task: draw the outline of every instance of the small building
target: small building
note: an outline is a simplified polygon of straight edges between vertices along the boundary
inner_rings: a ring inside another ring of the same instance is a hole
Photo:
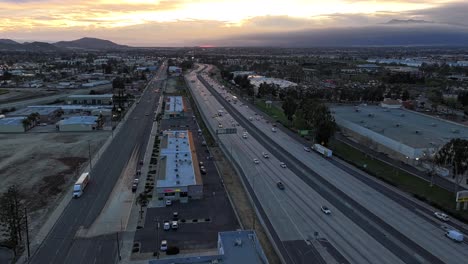
[[[0,121],[0,133],[20,133],[25,132],[25,127],[24,129],[23,120],[27,117],[21,116],[23,117],[13,117],[1,118]]]
[[[172,200],[176,200],[187,203],[189,199],[201,199],[203,195],[203,187],[201,175],[191,132],[184,130],[178,131],[164,131],[161,142],[160,159],[158,163],[158,172],[156,184],[157,199]]]
[[[28,107],[26,108],[20,109],[8,114],[9,117],[20,117],[29,116],[30,114],[37,113],[39,114],[39,123],[44,123],[55,122],[58,118],[60,116],[61,108],[59,107]]]
[[[74,116],[59,121],[56,125],[59,131],[64,132],[72,132],[89,131],[93,131],[97,129],[98,127],[98,117],[94,116]]]
[[[112,105],[113,98],[113,94],[98,94],[96,95],[72,95],[68,96],[66,101],[68,103],[66,104],[83,105]]]
[[[182,69],[179,67],[173,66],[169,66],[168,69],[168,73],[171,75],[177,75],[177,76],[181,74],[182,73]]]
[[[184,102],[182,96],[167,96],[165,100],[165,106],[163,119],[177,118],[184,117],[185,115],[186,110]]]

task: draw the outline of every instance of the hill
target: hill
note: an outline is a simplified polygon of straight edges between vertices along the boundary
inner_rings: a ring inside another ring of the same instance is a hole
[[[55,46],[63,48],[76,49],[99,50],[107,50],[124,49],[131,48],[129,47],[124,45],[120,45],[108,40],[99,39],[97,38],[89,38],[85,37],[77,40],[69,41],[62,41],[54,43]]]

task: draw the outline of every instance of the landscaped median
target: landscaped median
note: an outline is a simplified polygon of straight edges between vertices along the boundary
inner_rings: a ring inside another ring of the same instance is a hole
[[[347,144],[337,140],[332,140],[329,147],[333,150],[333,154],[373,176],[406,192],[411,194],[416,198],[444,211],[445,212],[462,221],[468,222],[468,213],[465,211],[456,211],[455,194],[447,190],[435,185],[432,188],[428,182],[409,173],[372,157]]]

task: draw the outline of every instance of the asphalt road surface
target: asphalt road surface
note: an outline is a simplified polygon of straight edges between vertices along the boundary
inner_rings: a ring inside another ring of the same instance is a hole
[[[39,248],[32,257],[31,263],[87,263],[114,263],[117,259],[117,234],[112,234],[90,238],[81,238],[76,236],[77,230],[89,228],[100,213],[121,174],[135,149],[139,150],[139,158],[143,157],[149,137],[153,121],[154,113],[160,93],[154,93],[154,89],[159,87],[165,78],[167,64],[165,61],[143,94],[140,100],[126,122],[103,154],[97,164],[93,164],[93,168],[91,172],[91,180],[82,197],[72,200],[65,209],[60,217]]]
[[[337,262],[341,258],[338,253],[351,263],[456,263],[459,259],[467,259],[466,244],[456,244],[444,237],[443,223],[435,219],[430,210],[416,203],[406,196],[366,176],[361,172],[335,160],[329,161],[314,153],[305,152],[302,145],[280,131],[276,133],[271,132],[271,125],[261,118],[257,120],[254,112],[241,104],[228,103],[225,99],[229,94],[212,83],[208,83],[202,78],[204,85],[193,75],[189,81],[196,99],[203,105],[202,109],[212,127],[216,129],[220,124],[227,128],[238,122],[238,133],[234,135],[219,135],[219,141],[229,149],[249,179],[261,206],[282,242],[276,244],[288,250],[283,256],[288,263],[307,263],[303,256],[308,252],[296,253],[289,244],[300,240],[307,241],[318,231],[320,238],[326,238],[338,252],[327,250]],[[331,208],[333,213],[329,216],[322,215],[319,208],[324,204]],[[286,189],[282,192],[276,188],[275,183],[280,180],[285,184]],[[226,114],[222,117],[212,117],[218,110],[224,108]],[[261,155],[262,151],[271,153],[270,159],[264,160]],[[243,127],[248,132],[247,140],[241,137]],[[287,169],[279,168],[280,161],[287,163]],[[252,166],[254,158],[260,159],[260,164]],[[248,120],[248,116],[254,116],[253,122]],[[447,224],[457,227],[455,221]]]

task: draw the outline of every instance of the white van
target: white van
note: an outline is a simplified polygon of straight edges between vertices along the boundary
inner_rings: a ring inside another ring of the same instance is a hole
[[[464,235],[458,231],[454,230],[448,230],[445,235],[449,238],[457,242],[463,242],[464,238]]]

